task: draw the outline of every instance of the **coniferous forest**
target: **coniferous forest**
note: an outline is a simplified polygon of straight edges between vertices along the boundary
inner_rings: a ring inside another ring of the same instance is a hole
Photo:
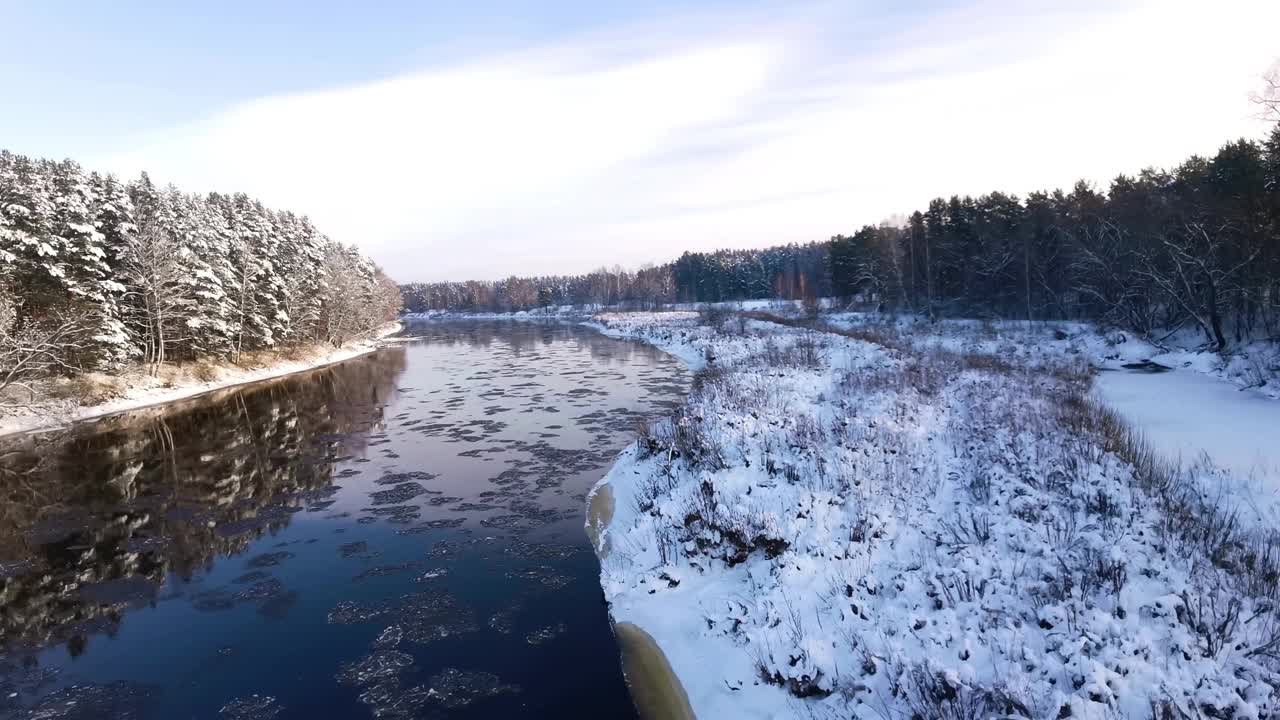
[[[1243,139],[1224,145],[1212,158],[1192,157],[1169,171],[1151,168],[1115,178],[1104,191],[1081,181],[1070,189],[1029,193],[1025,198],[999,192],[935,199],[900,222],[871,226],[815,244],[684,254],[674,262],[630,272],[617,268],[579,276],[512,278],[490,282],[407,284],[403,288],[407,310],[513,311],[560,305],[620,304],[647,308],[675,302],[711,302],[765,298],[798,299],[830,296],[857,300],[870,307],[944,316],[1032,319],[1086,319],[1133,330],[1154,338],[1187,327],[1200,333],[1206,347],[1220,350],[1247,339],[1280,337],[1280,125],[1261,142]]]
[[[154,185],[146,174],[131,182],[84,170],[74,162],[33,159],[5,151],[0,152],[0,389],[48,374],[71,374],[84,370],[113,370],[138,362],[157,367],[166,362],[208,358],[235,360],[244,352],[323,344],[338,346],[393,319],[401,308],[398,287],[354,248],[325,237],[306,217],[270,209],[243,194],[200,196]]]

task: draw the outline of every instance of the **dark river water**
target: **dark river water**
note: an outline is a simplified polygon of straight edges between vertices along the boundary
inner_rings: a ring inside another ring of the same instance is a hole
[[[683,396],[688,376],[677,362],[655,350],[564,325],[475,323],[411,325],[412,340],[330,368],[89,424],[67,432],[0,442],[0,718],[386,718],[634,718],[598,583],[597,564],[583,532],[584,496],[643,420],[668,412]]]

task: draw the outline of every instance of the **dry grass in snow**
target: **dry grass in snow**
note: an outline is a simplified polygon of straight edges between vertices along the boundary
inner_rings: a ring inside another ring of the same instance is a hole
[[[698,371],[688,402],[675,416],[648,428],[608,474],[617,510],[603,537],[602,585],[614,617],[647,629],[668,656],[699,717],[932,718],[1267,718],[1280,713],[1280,542],[1272,529],[1238,521],[1230,499],[1206,484],[1212,472],[1164,464],[1131,429],[1089,395],[1090,374],[1079,353],[920,336],[922,332],[847,325],[820,329],[753,318],[660,313],[600,316],[602,331],[648,340],[682,357]]]

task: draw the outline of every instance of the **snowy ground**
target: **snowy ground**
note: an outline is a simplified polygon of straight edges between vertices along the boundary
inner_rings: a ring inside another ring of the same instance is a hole
[[[1280,519],[1280,402],[1280,381],[1257,385],[1280,367],[1280,345],[1257,342],[1240,348],[1225,358],[1215,353],[1170,349],[1176,339],[1189,346],[1195,338],[1172,338],[1162,349],[1122,331],[1100,332],[1087,323],[1037,323],[948,320],[928,323],[916,318],[896,318],[854,313],[827,315],[824,321],[843,329],[874,330],[921,351],[939,348],[956,352],[977,353],[1011,359],[1023,366],[1074,361],[1099,371],[1094,384],[1098,399],[1122,414],[1166,460],[1187,466],[1208,463],[1218,469],[1214,486],[1224,488],[1237,501],[1242,517],[1276,525]],[[1151,373],[1126,371],[1123,366],[1148,360],[1172,369],[1167,372]]]
[[[1091,388],[1094,367],[1148,358],[1150,351],[1127,338],[1099,336],[1081,325],[1028,330],[959,323],[907,327],[836,316],[824,331],[732,317],[710,328],[695,313],[639,313],[598,317],[602,332],[651,342],[685,360],[698,372],[687,406],[640,437],[597,488],[612,493],[613,517],[597,540],[602,556],[602,584],[614,618],[648,631],[666,655],[699,718],[935,718],[1035,717],[1266,718],[1280,713],[1280,544],[1272,524],[1241,521],[1241,496],[1228,491],[1233,468],[1171,467],[1101,403]],[[1216,399],[1235,388],[1188,371],[1157,376],[1217,383]],[[1245,422],[1266,422],[1260,406]],[[1220,419],[1239,424],[1234,408]]]
[[[1262,341],[1233,346],[1227,356],[1194,348],[1202,342],[1192,334],[1184,333],[1169,338],[1159,347],[1125,331],[1098,332],[1092,324],[1079,322],[1053,322],[1028,324],[1022,321],[941,320],[930,322],[919,316],[889,316],[872,313],[834,313],[824,316],[825,321],[842,328],[869,328],[901,337],[920,347],[932,346],[988,353],[1015,354],[1024,357],[1078,357],[1097,367],[1115,369],[1126,363],[1148,360],[1172,368],[1203,374],[1230,383],[1238,388],[1267,397],[1280,399],[1280,344]]]
[[[71,423],[175,401],[234,386],[275,378],[348,360],[375,350],[383,340],[401,329],[401,323],[388,323],[371,338],[352,342],[341,348],[301,352],[295,359],[273,358],[260,366],[246,367],[231,365],[208,368],[213,378],[197,379],[188,367],[168,366],[161,377],[150,376],[143,369],[134,369],[105,378],[110,383],[112,397],[104,402],[84,404],[73,398],[41,399],[32,404],[0,411],[0,436],[16,433],[52,428]]]

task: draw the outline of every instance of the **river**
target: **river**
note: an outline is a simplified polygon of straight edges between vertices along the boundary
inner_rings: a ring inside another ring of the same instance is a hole
[[[606,338],[581,327],[527,323],[435,323],[409,326],[410,340],[335,366],[0,444],[0,718],[187,718],[634,717],[598,582],[598,565],[582,529],[585,494],[641,424],[681,403],[689,378],[679,362],[647,346]]]
[[[1239,513],[1238,520],[1274,528],[1280,521],[1280,403],[1251,389],[1241,390],[1229,382],[1181,368],[1163,372],[1106,371],[1099,374],[1094,385],[1101,398],[1136,428],[1167,461],[1190,466],[1205,458],[1224,472],[1213,480],[1216,501]]]

